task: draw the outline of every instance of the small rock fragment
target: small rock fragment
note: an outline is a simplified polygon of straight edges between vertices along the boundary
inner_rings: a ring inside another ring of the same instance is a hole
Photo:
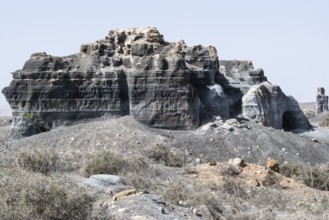
[[[270,160],[267,160],[266,164],[266,168],[270,169],[272,171],[279,173],[279,163],[278,161],[273,159],[268,159]]]
[[[225,122],[222,126],[222,128],[230,131],[234,131],[234,127],[233,126],[226,123]]]
[[[240,167],[245,167],[246,165],[244,161],[244,159],[240,158],[233,158],[235,159],[230,159],[228,162],[229,165]]]
[[[211,166],[216,166],[217,165],[216,161],[210,161],[209,164]]]
[[[137,190],[135,189],[130,189],[120,192],[113,196],[113,201],[116,201],[120,199],[124,198],[128,196],[137,194]]]
[[[200,216],[201,218],[202,215],[200,211],[201,210],[199,210],[195,208],[193,208],[193,214],[197,216]]]

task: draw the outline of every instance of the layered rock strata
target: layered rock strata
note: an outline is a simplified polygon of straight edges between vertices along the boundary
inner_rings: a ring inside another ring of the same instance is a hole
[[[88,44],[82,44],[79,53],[64,57],[56,57],[43,53],[33,53],[22,69],[14,72],[11,84],[2,91],[13,110],[13,116],[12,135],[17,136],[28,136],[79,120],[83,119],[103,117],[120,117],[126,115],[130,115],[138,121],[151,127],[171,129],[194,129],[204,122],[211,120],[216,117],[227,119],[242,113],[242,96],[246,94],[252,86],[257,85],[267,80],[262,69],[254,69],[250,61],[219,61],[216,49],[212,46],[207,47],[200,45],[189,47],[181,40],[175,43],[166,42],[156,28],[131,28],[133,29],[111,30],[104,39]],[[265,125],[280,128],[280,122],[271,121]],[[302,112],[296,106],[295,110],[290,112]],[[243,114],[247,117],[254,119],[247,114]]]

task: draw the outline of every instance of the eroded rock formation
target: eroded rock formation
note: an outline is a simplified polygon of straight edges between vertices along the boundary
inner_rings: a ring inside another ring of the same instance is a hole
[[[325,95],[325,89],[323,87],[319,87],[317,90],[316,101],[316,113],[319,113],[317,114],[324,112],[324,111],[328,111],[328,96]]]
[[[242,98],[252,86],[260,84],[267,80],[262,69],[254,69],[251,61],[219,61],[216,48],[210,46],[206,47],[200,45],[189,47],[181,40],[175,43],[166,42],[156,28],[134,28],[121,30],[111,30],[104,39],[88,44],[82,45],[79,53],[64,57],[56,57],[43,53],[36,53],[31,56],[22,69],[14,72],[11,84],[2,91],[13,110],[13,118],[12,135],[17,136],[26,136],[45,131],[77,120],[98,117],[120,117],[126,115],[131,115],[138,121],[151,127],[173,129],[194,129],[204,122],[211,120],[216,117],[226,119],[241,114],[244,107],[250,109],[251,102],[242,104]],[[281,110],[269,120],[264,120],[265,125],[281,128],[283,124],[282,119],[285,107],[281,107],[281,102],[274,104]],[[262,111],[250,110],[257,116],[244,112],[247,118],[255,118],[265,115]],[[303,113],[296,105],[290,104],[289,112],[294,115]],[[269,103],[269,100],[257,99],[262,103]],[[291,104],[291,98],[283,98]],[[281,98],[286,96],[280,91]],[[270,103],[275,103],[277,99],[273,99]],[[304,124],[308,123],[306,118]]]
[[[292,97],[286,96],[281,90],[279,86],[273,85],[268,82],[263,82],[263,83],[251,87],[251,89],[242,97],[243,116],[247,118],[261,121],[263,125],[273,127],[279,129],[291,130],[298,129],[308,129],[310,125],[305,115],[300,109],[298,102]]]

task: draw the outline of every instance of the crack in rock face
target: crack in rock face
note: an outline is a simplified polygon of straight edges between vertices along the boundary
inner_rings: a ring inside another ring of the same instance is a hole
[[[166,42],[162,34],[154,27],[111,30],[105,38],[89,44],[82,44],[78,53],[63,57],[56,57],[43,53],[33,53],[21,70],[13,71],[13,79],[9,86],[2,91],[12,109],[13,119],[11,133],[13,137],[18,138],[31,135],[50,130],[56,127],[69,124],[76,121],[102,117],[115,118],[130,115],[136,120],[148,126],[157,128],[191,130],[219,117],[225,120],[242,114],[249,119],[256,119],[262,121],[264,125],[279,128],[283,127],[308,129],[310,125],[295,100],[285,95],[278,86],[270,86],[262,69],[254,69],[251,61],[225,60],[219,60],[216,48],[212,46],[187,46],[183,40],[174,43]],[[281,121],[288,120],[301,121],[296,124]],[[263,94],[268,94],[268,99],[261,98]],[[266,86],[266,93],[261,89]]]

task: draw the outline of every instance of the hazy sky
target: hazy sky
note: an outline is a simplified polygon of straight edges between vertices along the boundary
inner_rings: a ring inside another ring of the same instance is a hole
[[[1,89],[9,84],[11,80],[11,72],[21,68],[32,53],[44,51],[52,55],[62,56],[78,52],[81,44],[95,41],[104,37],[110,29],[134,27],[142,27],[155,26],[164,36],[167,41],[173,42],[183,39],[189,46],[198,44],[209,45],[214,45],[217,49],[220,59],[245,59],[252,60],[255,67],[264,69],[269,81],[280,86],[286,94],[294,96],[299,102],[314,101],[317,87],[322,86],[326,88],[329,95],[329,0],[214,0],[190,1],[176,0],[157,1],[147,0],[122,1],[98,0],[58,0],[54,1],[36,0],[23,1],[13,0],[1,0],[0,17],[1,30],[0,37],[1,42],[0,61],[1,78],[0,85]],[[1,93],[0,98],[0,106],[6,103]]]

